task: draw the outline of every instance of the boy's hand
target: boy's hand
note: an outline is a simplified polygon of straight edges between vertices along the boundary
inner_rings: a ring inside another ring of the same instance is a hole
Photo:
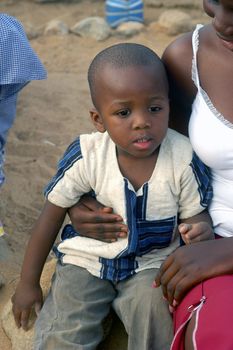
[[[122,223],[122,219],[120,215],[114,214],[112,208],[106,207],[90,196],[83,196],[80,200],[76,205],[69,209],[68,213],[70,217],[72,224],[77,232],[84,236],[106,242],[110,243],[117,241],[118,238],[123,238],[127,236],[127,232],[128,230],[126,225]]]
[[[37,315],[41,308],[43,303],[43,298],[42,291],[40,285],[35,286],[29,285],[20,281],[18,285],[15,293],[12,297],[12,309],[15,321],[18,328],[22,327],[25,331],[28,330],[28,326],[31,313],[33,309]]]
[[[189,244],[206,240],[214,239],[214,233],[210,225],[206,222],[199,222],[197,223],[181,223],[178,227],[178,229],[185,244]]]

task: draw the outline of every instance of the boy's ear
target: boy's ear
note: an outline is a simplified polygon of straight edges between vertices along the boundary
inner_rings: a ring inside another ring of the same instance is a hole
[[[102,118],[99,113],[95,108],[92,108],[89,112],[93,123],[98,132],[104,133],[106,130],[106,129],[103,122]]]

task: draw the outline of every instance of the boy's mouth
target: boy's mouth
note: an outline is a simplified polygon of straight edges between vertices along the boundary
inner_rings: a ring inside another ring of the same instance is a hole
[[[145,151],[151,148],[153,142],[151,137],[147,136],[144,136],[140,137],[134,140],[133,143],[137,149],[143,151],[143,150]]]
[[[151,140],[149,137],[142,137],[138,139],[133,142],[139,143],[143,143],[147,142]]]

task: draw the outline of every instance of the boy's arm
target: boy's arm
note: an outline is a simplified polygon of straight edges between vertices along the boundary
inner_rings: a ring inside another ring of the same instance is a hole
[[[33,226],[31,237],[28,244],[25,255],[21,273],[21,277],[15,293],[12,299],[13,307],[12,309],[17,326],[27,329],[30,313],[33,307],[36,311],[41,308],[43,300],[40,284],[40,278],[47,257],[52,247],[66,215],[67,209],[56,206],[47,201],[46,202],[41,214],[34,227]]]
[[[208,215],[207,209],[199,214],[187,219],[183,219],[178,227],[178,230],[185,244],[188,244],[198,242],[205,240],[214,239],[214,234],[212,226],[212,221],[209,214]]]

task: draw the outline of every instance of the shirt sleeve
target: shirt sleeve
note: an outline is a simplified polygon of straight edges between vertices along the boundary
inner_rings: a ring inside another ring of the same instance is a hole
[[[179,201],[179,217],[182,219],[186,219],[195,215],[207,208],[213,196],[213,192],[211,182],[211,176],[209,168],[202,163],[195,153],[194,153],[190,164],[185,170],[181,179],[181,189]]]
[[[57,172],[47,186],[44,191],[45,197],[52,203],[56,205],[64,208],[68,208],[76,204],[82,195],[89,192],[91,189],[85,167],[85,162],[83,156],[80,142],[80,138],[77,138],[68,148],[62,158],[58,163]]]
[[[0,69],[0,83],[1,87],[0,92],[0,101],[19,92],[29,81],[45,79],[47,77],[47,73],[40,59],[32,48],[21,23],[16,18],[1,12],[0,17],[0,56],[1,60]]]

